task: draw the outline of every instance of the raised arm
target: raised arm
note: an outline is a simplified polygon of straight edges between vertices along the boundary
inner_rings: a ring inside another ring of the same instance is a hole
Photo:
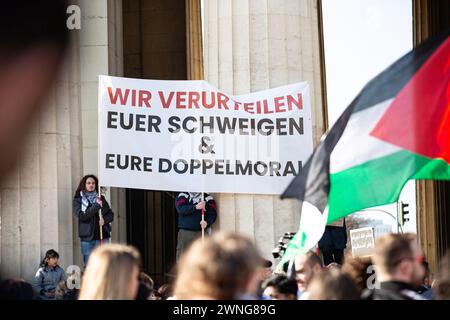
[[[82,211],[82,206],[81,201],[82,203],[81,197],[78,197],[73,199],[73,214],[81,221],[87,221],[93,218],[95,214],[98,214],[98,210],[100,209],[100,205],[97,203],[95,203],[91,205],[84,211]]]

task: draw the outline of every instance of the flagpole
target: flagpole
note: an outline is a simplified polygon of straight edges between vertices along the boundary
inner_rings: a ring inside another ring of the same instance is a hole
[[[200,221],[204,222],[205,221],[204,219],[205,209],[203,206],[202,211],[202,220]],[[202,242],[204,242],[204,231],[203,222],[202,225]],[[202,192],[202,200],[201,200],[203,203],[204,199],[204,192]]]
[[[100,207],[99,214],[99,220],[100,236],[100,246],[102,246],[103,234],[102,226],[100,225],[100,221],[102,218],[102,207]],[[98,200],[102,200],[101,195],[101,190],[102,190],[100,186],[99,189],[100,193],[98,198],[100,199]]]
[[[100,99],[99,97],[98,112],[98,129],[99,129],[97,133],[97,171],[98,181],[100,181],[100,139],[100,132],[99,134],[101,124],[100,121],[100,110],[99,105],[100,107]],[[98,213],[99,215],[100,245],[101,246],[102,246],[103,238],[103,229],[101,225],[100,226],[100,221],[102,218],[102,205],[101,205]],[[98,186],[99,193],[98,198],[102,203],[102,197],[101,199],[102,193],[102,188],[100,184],[100,182]]]

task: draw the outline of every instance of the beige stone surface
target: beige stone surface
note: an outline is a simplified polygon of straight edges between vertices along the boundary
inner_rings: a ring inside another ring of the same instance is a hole
[[[323,131],[320,79],[319,38],[317,22],[317,0],[209,0],[204,2],[204,55],[205,79],[223,91],[233,94],[247,93],[306,80],[310,84],[312,99],[314,144],[318,141]],[[216,229],[238,231],[250,236],[255,241],[266,258],[271,258],[271,252],[280,236],[285,232],[297,230],[300,217],[300,203],[292,200],[280,200],[278,196],[233,194],[215,194],[218,201],[219,218]]]
[[[132,1],[126,1],[127,7],[122,9],[122,0],[78,0],[82,14],[81,30],[71,32],[70,55],[46,102],[47,107],[30,129],[30,135],[19,165],[4,179],[0,188],[0,272],[3,277],[21,277],[31,280],[45,251],[52,248],[60,252],[62,267],[72,264],[82,265],[76,219],[72,217],[71,207],[74,190],[83,174],[97,173],[97,128],[98,74],[123,75],[123,60],[127,60],[127,73],[141,76],[145,66],[155,63],[166,66],[165,77],[174,78],[181,76],[176,71],[186,66],[186,61],[179,52],[186,50],[185,43],[177,43],[170,50],[170,59],[165,55],[163,45],[158,52],[150,46],[152,42],[163,43],[164,34],[178,30],[183,20],[172,15],[170,7],[181,3],[177,1],[159,2],[157,6],[146,0],[142,9],[161,12],[161,19],[139,21],[137,8]],[[310,83],[313,100],[313,127],[315,144],[323,131],[320,81],[319,50],[316,0],[209,0],[205,2],[204,39],[204,53],[205,79],[222,90],[236,95],[305,80]],[[215,194],[220,214],[216,229],[242,231],[256,241],[265,257],[269,258],[276,241],[284,232],[297,230],[300,216],[299,202],[279,200],[278,196],[226,194]],[[113,241],[126,241],[126,200],[124,188],[109,188],[106,195],[116,215],[113,225]],[[138,29],[129,28],[131,34],[123,44],[122,23],[142,25],[144,47],[140,49]],[[137,54],[142,51],[150,53],[142,61]],[[159,78],[159,73],[142,75],[148,78]],[[164,25],[166,29],[154,27]]]
[[[60,74],[46,100],[46,106],[30,129],[30,134],[17,168],[4,179],[0,187],[0,273],[2,277],[22,277],[29,281],[33,278],[41,259],[48,249],[56,249],[60,254],[60,265],[65,268],[73,264],[82,265],[76,220],[72,215],[72,204],[73,194],[83,173],[97,173],[97,106],[98,74],[121,75],[123,71],[122,26],[122,17],[121,0],[79,0],[82,15],[81,30],[71,32],[71,39],[66,60]],[[120,240],[126,239],[126,227],[125,194],[123,189],[117,189],[112,194],[108,191],[106,196],[116,212],[116,220],[113,226],[113,238]]]

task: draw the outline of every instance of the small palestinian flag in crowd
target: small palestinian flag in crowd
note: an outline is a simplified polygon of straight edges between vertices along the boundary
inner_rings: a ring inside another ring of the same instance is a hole
[[[315,246],[322,236],[326,225],[361,209],[392,203],[397,201],[403,187],[409,179],[423,179],[450,180],[450,31],[426,41],[401,58],[368,83],[348,107],[318,145],[301,172],[290,184],[280,198],[296,198],[303,201],[299,230],[288,246],[280,265]]]

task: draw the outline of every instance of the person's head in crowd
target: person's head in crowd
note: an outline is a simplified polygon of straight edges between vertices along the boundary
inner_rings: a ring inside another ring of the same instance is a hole
[[[157,291],[157,297],[162,300],[166,300],[171,297],[173,296],[173,288],[172,284],[167,284],[169,283],[161,285]]]
[[[0,178],[17,163],[18,156],[32,122],[40,108],[43,104],[57,76],[64,57],[69,37],[66,22],[67,16],[66,12],[67,6],[66,1],[58,0],[53,1],[39,0],[31,1],[18,0],[2,2],[0,10],[0,149],[2,153],[0,160]]]
[[[139,280],[138,289],[135,300],[149,300],[152,298],[153,290],[148,284],[141,281],[140,282]]]
[[[32,286],[34,290],[37,294],[37,299],[51,300],[55,299],[55,291],[60,281],[65,280],[67,276],[65,272],[58,264],[59,258],[59,254],[55,250],[51,249],[46,251],[45,255],[40,264],[33,281]]]
[[[87,174],[89,175],[86,175],[81,179],[77,188],[74,195],[74,198],[81,197],[80,192],[83,192],[83,194],[94,192],[99,193],[98,184],[99,186],[98,179],[96,176],[92,174]]]
[[[42,261],[40,265],[40,267],[44,268],[47,267],[51,268],[55,268],[58,266],[59,254],[55,250],[51,249],[46,252],[45,256]]]
[[[436,278],[433,286],[435,294],[437,300],[450,300],[450,251],[447,252],[440,262],[438,271],[436,274]]]
[[[267,279],[272,276],[273,271],[272,268],[272,263],[270,260],[264,259],[262,261],[262,268],[261,268],[259,273],[260,277],[260,280],[263,281]]]
[[[80,290],[75,288],[71,289],[67,287],[67,282],[71,280],[69,278],[68,281],[61,281],[58,285],[55,290],[55,299],[58,300],[77,300],[79,291]]]
[[[136,300],[148,300],[152,298],[154,298],[154,282],[152,278],[144,272],[140,272],[138,277],[139,283],[138,292],[136,298]]]
[[[58,300],[64,300],[64,297],[69,290],[67,286],[66,281],[63,281],[59,282],[55,290],[55,299]]]
[[[197,239],[187,251],[182,256],[177,266],[177,276],[174,289],[174,297],[177,299],[217,299],[221,300],[228,299],[255,298],[260,283],[258,272],[261,267],[262,259],[258,251],[249,238],[235,233],[219,232],[204,241]]]
[[[360,292],[350,276],[336,268],[332,268],[321,271],[323,272],[314,276],[308,287],[309,296],[309,300],[359,300],[361,292]]]
[[[68,275],[67,280],[63,281],[60,281],[55,290],[55,299],[58,300],[77,300],[77,298],[79,291],[75,286],[78,281],[80,280],[76,279],[81,277],[80,273],[78,273],[74,271],[74,272]],[[72,289],[67,286],[67,284],[73,284],[74,286]]]
[[[79,298],[81,300],[131,300],[135,299],[138,289],[138,280],[140,264],[140,254],[134,247],[118,244],[108,244],[96,248],[91,255],[83,276]]]
[[[335,262],[333,262],[329,264],[325,267],[328,269],[338,269],[340,270],[342,266],[339,264]]]
[[[306,253],[300,255],[296,257],[294,262],[295,270],[295,275],[297,283],[298,288],[300,292],[306,292],[309,284],[313,277],[315,275],[321,272],[323,267],[322,261],[313,251],[309,251]]]
[[[22,279],[7,279],[9,280],[4,280],[0,282],[0,300],[31,300],[35,298],[33,289],[31,284],[26,282]]]
[[[262,283],[262,288],[264,290],[263,294],[268,297],[274,300],[297,300],[297,284],[295,280],[288,278],[284,275],[274,275],[269,278]]]
[[[144,272],[140,272],[139,277],[139,281],[147,285],[152,291],[154,288],[154,282],[152,278],[147,274]]]
[[[386,234],[381,236],[376,240],[375,245],[373,259],[375,266],[378,281],[383,282],[392,281],[401,282],[417,288],[421,285],[425,274],[425,270],[423,265],[424,255],[418,243],[415,235],[410,233],[403,234]]]
[[[369,257],[346,257],[345,262],[341,269],[345,273],[349,275],[357,286],[360,291],[367,289],[369,277],[375,273],[372,267],[371,269],[372,263],[372,259]]]

